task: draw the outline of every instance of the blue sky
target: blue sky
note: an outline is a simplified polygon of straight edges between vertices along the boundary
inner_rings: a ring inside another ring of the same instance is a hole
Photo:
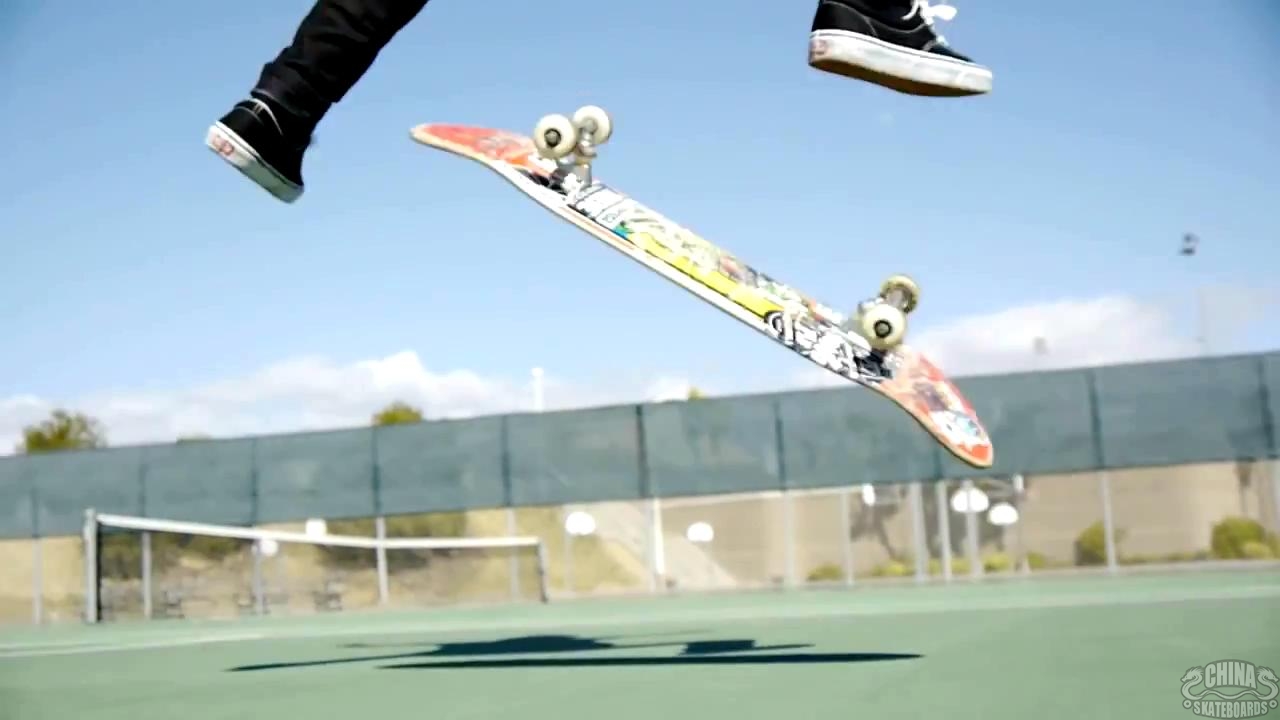
[[[1167,311],[1176,332],[1189,332],[1193,285],[1274,288],[1280,248],[1275,206],[1280,179],[1280,86],[1274,83],[1280,11],[1257,0],[1158,3],[958,1],[959,17],[940,26],[952,44],[994,68],[995,91],[982,99],[914,98],[812,70],[804,62],[812,3],[602,3],[586,16],[579,3],[436,0],[392,43],[363,82],[326,119],[304,167],[309,191],[296,206],[281,205],[224,165],[201,144],[206,126],[245,94],[309,7],[308,0],[223,0],[217,4],[17,0],[0,11],[0,129],[6,139],[0,185],[1,398],[21,394],[68,402],[95,393],[183,388],[245,375],[293,356],[319,356],[342,364],[413,349],[430,369],[517,378],[537,364],[564,378],[682,374],[734,389],[794,374],[801,362],[557,221],[481,168],[410,142],[410,126],[440,120],[529,130],[540,115],[594,102],[612,112],[616,130],[596,173],[771,273],[839,306],[852,306],[891,272],[911,272],[925,289],[917,329],[940,328],[1026,306],[1122,294]],[[1280,330],[1256,322],[1215,342],[1220,351],[1276,348]],[[1203,237],[1202,255],[1190,261],[1175,254],[1177,238],[1188,229]]]

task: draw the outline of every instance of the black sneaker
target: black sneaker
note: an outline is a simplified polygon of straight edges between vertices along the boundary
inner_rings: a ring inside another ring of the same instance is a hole
[[[949,20],[956,14],[953,7],[941,5],[932,8],[926,0],[819,0],[810,35],[809,64],[820,70],[868,81],[908,94],[931,96],[963,96],[991,92],[992,72],[949,48],[933,27],[934,18]]]
[[[303,194],[304,186],[301,169],[304,154],[310,143],[310,130],[292,114],[270,99],[254,96],[241,102],[208,129],[206,145],[247,177],[282,201],[292,203]]]

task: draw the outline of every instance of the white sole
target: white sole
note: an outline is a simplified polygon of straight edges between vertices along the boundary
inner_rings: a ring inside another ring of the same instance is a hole
[[[992,86],[992,73],[988,68],[931,53],[903,47],[861,34],[842,30],[817,30],[810,33],[809,64],[820,70],[871,81],[911,94],[928,95],[968,95],[989,93]]]
[[[234,132],[218,121],[208,129],[206,137],[206,146],[248,178],[278,199],[286,203],[294,203],[303,193],[303,188],[286,179],[262,160],[258,154]]]

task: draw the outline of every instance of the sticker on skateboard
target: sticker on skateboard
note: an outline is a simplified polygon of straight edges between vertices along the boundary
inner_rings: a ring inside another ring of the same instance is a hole
[[[919,289],[910,278],[898,274],[885,281],[875,297],[861,302],[850,318],[780,282],[622,192],[592,178],[592,165],[599,147],[610,139],[613,122],[603,110],[587,105],[572,116],[548,115],[538,122],[532,137],[503,130],[457,124],[421,124],[410,133],[417,142],[474,160],[496,172],[547,210],[821,367],[887,397],[911,415],[936,440],[962,461],[977,468],[989,468],[994,460],[993,446],[971,405],[947,377],[923,355],[903,343],[909,315],[918,303]]]

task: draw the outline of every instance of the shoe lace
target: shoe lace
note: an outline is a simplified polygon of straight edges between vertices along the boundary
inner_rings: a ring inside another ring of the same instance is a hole
[[[256,115],[261,113],[265,113],[280,134],[284,135],[284,130],[279,120],[270,106],[260,99],[253,97],[247,98],[253,107],[252,112]]]
[[[252,106],[251,112],[256,115],[264,112],[278,132],[283,138],[286,134],[285,129],[274,111],[269,105],[261,99],[256,97],[250,96],[248,99]],[[314,135],[309,135],[306,139],[302,146],[308,148],[316,144],[316,139]]]
[[[933,22],[935,18],[944,21],[950,21],[957,15],[957,9],[953,6],[943,4],[933,5],[927,0],[913,0],[911,10],[901,19],[908,20],[917,16],[933,30]],[[935,28],[934,32],[937,37],[937,43],[946,44],[945,38],[937,33]]]

